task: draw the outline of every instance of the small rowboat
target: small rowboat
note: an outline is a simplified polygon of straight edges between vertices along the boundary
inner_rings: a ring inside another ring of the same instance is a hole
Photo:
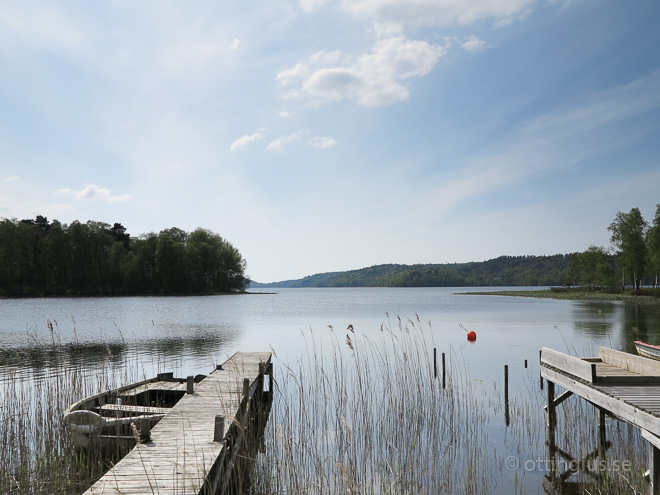
[[[635,341],[634,343],[637,349],[637,353],[641,356],[658,360],[660,360],[660,345],[654,345],[641,341]]]
[[[85,398],[71,405],[65,412],[63,420],[66,429],[75,446],[85,449],[95,447],[106,449],[126,447],[130,449],[141,439],[147,439],[150,431],[176,404],[187,392],[187,378],[173,378],[173,373],[161,373],[155,377]],[[206,375],[196,375],[194,382],[200,382]]]

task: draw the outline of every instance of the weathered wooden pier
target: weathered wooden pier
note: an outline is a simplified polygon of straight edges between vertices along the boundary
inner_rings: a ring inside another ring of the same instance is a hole
[[[550,456],[560,455],[569,456],[556,446],[555,431],[557,424],[556,408],[572,394],[579,395],[597,408],[599,421],[598,450],[589,456],[593,457],[604,456],[608,444],[605,433],[605,416],[612,416],[640,429],[649,446],[649,469],[648,473],[649,491],[652,495],[660,494],[660,362],[631,354],[600,347],[598,357],[576,357],[546,348],[542,349],[540,355],[541,376],[547,380],[547,437]],[[544,485],[546,493],[562,493],[561,483],[572,473],[555,473],[555,476],[546,477]],[[566,390],[557,397],[555,393],[555,385]]]
[[[273,380],[271,353],[249,352],[238,352],[196,385],[189,379],[188,392],[150,432],[150,436],[138,444],[85,493],[86,495],[131,494],[221,494],[238,492],[251,460],[256,456],[259,430],[263,431],[272,400]]]

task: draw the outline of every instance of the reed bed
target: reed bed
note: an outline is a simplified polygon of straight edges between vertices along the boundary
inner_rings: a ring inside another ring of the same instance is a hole
[[[562,475],[564,493],[607,494],[617,495],[647,492],[648,486],[643,476],[647,461],[647,446],[637,428],[609,418],[606,423],[607,450],[605,456],[595,457],[599,440],[596,409],[578,396],[568,399],[558,410],[557,445],[567,456],[547,451],[543,391],[539,388],[538,366],[515,370],[523,375],[505,399],[501,380],[495,378],[492,386],[470,377],[469,366],[450,352],[447,366],[446,389],[434,374],[432,330],[416,318],[383,325],[380,332],[358,333],[350,325],[345,332],[329,328],[330,338],[320,338],[312,332],[304,333],[308,345],[305,353],[295,364],[280,364],[273,407],[265,439],[265,451],[256,464],[251,494],[438,494],[517,494],[542,493],[553,472]]]
[[[0,372],[0,494],[71,494],[82,493],[101,475],[116,458],[114,454],[108,457],[79,451],[72,445],[64,431],[62,420],[67,407],[82,398],[136,380],[138,367],[127,357],[117,363],[109,346],[106,358],[99,361],[93,369],[61,357],[67,355],[65,346],[54,337],[50,342],[33,341],[32,345],[45,347],[54,360],[40,369],[17,366],[18,359],[14,361],[14,366],[4,366]],[[51,323],[47,322],[52,335],[57,335]]]
[[[279,380],[266,441],[266,455],[258,462],[253,493],[324,494],[347,492],[353,494],[409,493],[489,493],[492,471],[486,451],[488,440],[483,427],[486,421],[485,408],[472,395],[472,384],[465,370],[454,366],[447,377],[447,386],[443,389],[441,380],[434,379],[433,358],[419,320],[403,322],[400,318],[395,326],[383,325],[379,334],[370,336],[356,333],[352,327],[341,333],[330,328],[330,352],[311,334],[305,336],[308,340],[307,353],[292,367],[285,368]]]

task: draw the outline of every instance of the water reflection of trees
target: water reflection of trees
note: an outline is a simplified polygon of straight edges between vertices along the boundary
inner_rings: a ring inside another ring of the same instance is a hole
[[[654,307],[632,303],[594,302],[582,302],[574,305],[573,323],[576,331],[596,337],[609,337],[612,346],[621,350],[635,354],[636,352],[634,341],[641,340],[655,344],[660,344],[660,312]]]
[[[188,328],[177,331],[176,336],[151,338],[128,341],[94,342],[75,342],[61,343],[56,341],[51,343],[39,342],[28,342],[24,347],[0,348],[0,368],[10,369],[14,368],[31,369],[37,372],[43,372],[51,368],[78,366],[89,368],[106,365],[123,366],[128,363],[144,360],[179,358],[183,356],[202,358],[207,357],[228,346],[237,340],[239,333],[216,328],[212,332],[209,328],[198,331]]]

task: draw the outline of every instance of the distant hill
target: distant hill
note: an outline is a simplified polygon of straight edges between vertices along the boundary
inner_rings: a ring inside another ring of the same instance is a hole
[[[332,272],[317,274],[298,279],[264,284],[252,281],[250,288],[268,288],[339,287],[454,287],[487,286],[542,286],[563,285],[571,254],[546,256],[503,256],[484,262],[478,262],[447,264],[421,264],[411,265],[391,264],[379,265],[361,269],[341,272]]]

